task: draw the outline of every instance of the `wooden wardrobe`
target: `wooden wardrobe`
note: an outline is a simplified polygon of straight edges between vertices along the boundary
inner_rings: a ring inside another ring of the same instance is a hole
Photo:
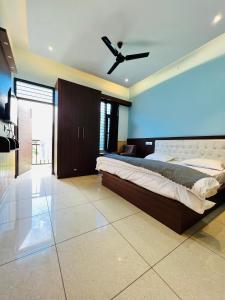
[[[60,178],[71,177],[94,174],[96,165],[96,159],[99,154],[100,108],[101,92],[97,90],[80,85],[60,79],[58,79],[56,86],[56,93],[54,111],[54,145],[54,173]]]

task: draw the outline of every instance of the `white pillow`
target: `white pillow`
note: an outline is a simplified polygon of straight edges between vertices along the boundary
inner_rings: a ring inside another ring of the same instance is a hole
[[[218,160],[210,159],[197,158],[195,159],[188,159],[181,162],[186,165],[209,169],[218,170],[222,171],[225,167],[225,165],[222,161]]]
[[[145,159],[156,160],[163,161],[161,162],[166,162],[170,161],[174,159],[175,158],[171,156],[166,154],[162,154],[152,153],[154,154],[150,154],[145,157]]]

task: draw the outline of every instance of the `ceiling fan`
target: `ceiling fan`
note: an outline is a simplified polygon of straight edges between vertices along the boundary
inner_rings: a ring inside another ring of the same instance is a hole
[[[120,51],[115,48],[109,39],[105,36],[103,36],[102,39],[105,44],[116,58],[116,62],[115,62],[107,73],[107,74],[111,74],[119,64],[125,62],[123,61],[127,61],[142,58],[147,57],[149,56],[149,52],[134,54],[124,56]],[[118,48],[121,49],[123,45],[123,42],[119,41],[117,44]]]

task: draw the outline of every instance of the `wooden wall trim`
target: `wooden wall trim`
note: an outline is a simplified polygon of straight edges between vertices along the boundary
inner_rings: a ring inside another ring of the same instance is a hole
[[[119,103],[121,105],[129,107],[133,104],[129,101],[123,100],[118,98],[103,94],[101,95],[101,99],[106,100],[113,102]]]
[[[9,68],[11,72],[16,73],[17,71],[15,62],[12,51],[9,40],[6,29],[0,27],[0,41],[3,52],[6,60],[8,64]]]

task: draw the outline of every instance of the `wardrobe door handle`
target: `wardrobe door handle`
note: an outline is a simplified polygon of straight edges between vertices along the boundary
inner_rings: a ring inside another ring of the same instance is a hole
[[[84,126],[83,128],[83,139],[84,141],[85,131]]]
[[[77,135],[79,141],[80,138],[80,127],[77,127]]]

